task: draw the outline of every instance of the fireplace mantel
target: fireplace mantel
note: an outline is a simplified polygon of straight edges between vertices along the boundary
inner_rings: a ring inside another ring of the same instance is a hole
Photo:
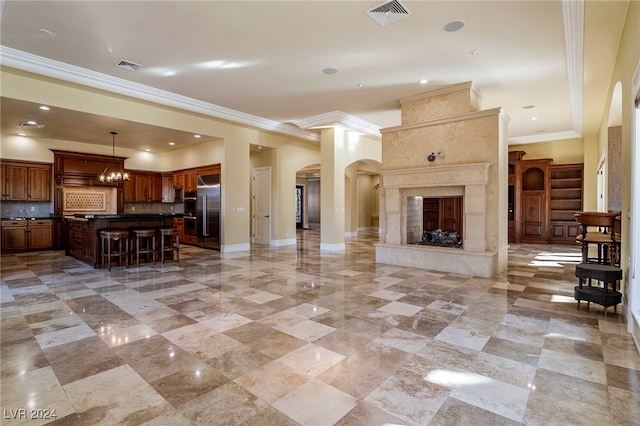
[[[464,164],[428,167],[393,170],[388,170],[381,173],[384,180],[384,184],[385,188],[403,188],[447,186],[486,185],[488,181],[488,177],[489,163],[475,163],[473,164]]]

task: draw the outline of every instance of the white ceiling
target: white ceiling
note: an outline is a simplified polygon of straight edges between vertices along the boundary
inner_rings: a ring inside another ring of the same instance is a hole
[[[470,80],[484,94],[483,108],[502,107],[510,118],[508,139],[514,144],[570,137],[597,130],[607,99],[608,87],[628,3],[586,1],[549,1],[402,1],[411,15],[382,27],[365,12],[383,3],[372,1],[3,1],[1,23],[2,64],[87,84],[99,80],[108,87],[124,87],[129,95],[142,97],[147,87],[165,95],[163,99],[186,100],[212,116],[237,117],[246,123],[281,123],[284,130],[319,123],[321,119],[341,117],[368,131],[400,125],[399,98]],[[173,138],[193,138],[191,134],[155,128],[105,117],[78,116],[76,111],[40,112],[35,104],[2,99],[2,131],[18,134],[18,122],[36,117],[46,125],[37,136],[110,145],[110,130],[139,132],[130,148],[163,151],[175,149],[167,144]],[[115,66],[122,59],[144,65],[134,72]],[[458,32],[445,32],[445,24],[460,20],[465,26]],[[80,80],[73,65],[89,77]],[[322,73],[327,67],[338,70],[333,74]],[[418,84],[419,79],[428,79],[428,84]]]

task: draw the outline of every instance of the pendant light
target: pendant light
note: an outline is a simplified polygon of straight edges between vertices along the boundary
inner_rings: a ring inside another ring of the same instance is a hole
[[[118,183],[130,180],[129,176],[127,172],[119,168],[117,163],[115,159],[115,137],[117,134],[117,132],[111,131],[112,137],[112,158],[113,164],[108,164],[107,166],[99,178],[100,182],[114,183]]]

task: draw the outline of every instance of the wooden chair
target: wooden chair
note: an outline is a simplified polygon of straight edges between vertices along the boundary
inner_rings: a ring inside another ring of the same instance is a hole
[[[613,212],[580,212],[575,214],[575,218],[580,227],[580,232],[576,237],[576,242],[581,243],[582,253],[582,263],[596,263],[614,266],[619,265],[619,258],[620,234],[616,232],[616,228],[620,222],[619,213]],[[589,258],[589,244],[597,245],[597,257],[593,258]]]

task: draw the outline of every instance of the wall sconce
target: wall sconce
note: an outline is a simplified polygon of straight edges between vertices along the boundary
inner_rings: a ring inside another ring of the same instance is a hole
[[[434,153],[436,152],[432,152],[431,154],[427,156],[428,161],[431,162],[435,161],[436,158],[444,158],[444,155],[440,152]]]

